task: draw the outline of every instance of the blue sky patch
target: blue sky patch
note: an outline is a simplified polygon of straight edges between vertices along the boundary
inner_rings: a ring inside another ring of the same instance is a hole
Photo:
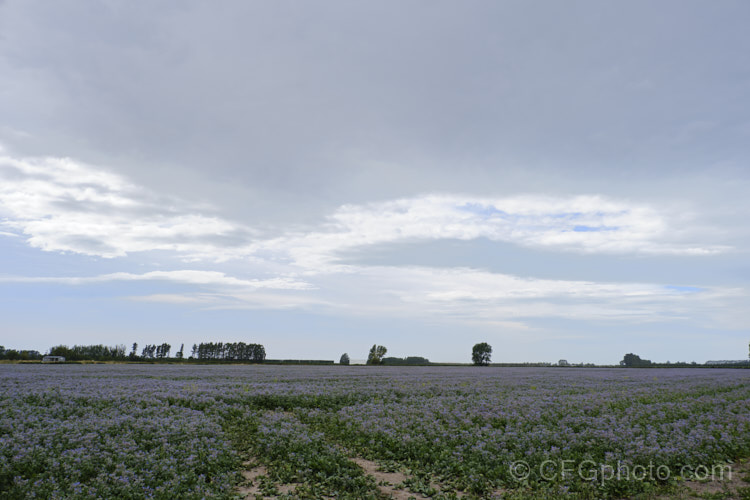
[[[491,205],[485,205],[477,203],[467,203],[457,207],[462,210],[486,217],[497,216],[507,216],[510,215],[506,212],[498,209]]]
[[[668,290],[683,293],[695,293],[700,292],[705,290],[704,288],[691,286],[665,285],[667,286],[663,287]]]
[[[573,227],[573,231],[578,232],[592,232],[611,231],[615,231],[619,229],[618,227],[610,226],[595,226],[577,225]]]

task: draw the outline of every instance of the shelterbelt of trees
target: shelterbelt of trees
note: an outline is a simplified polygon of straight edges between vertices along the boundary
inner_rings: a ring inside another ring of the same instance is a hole
[[[210,360],[214,359],[229,360],[245,360],[259,362],[265,360],[266,355],[264,346],[257,344],[246,344],[242,342],[231,343],[214,342],[202,343],[193,346],[191,358],[202,360]]]
[[[126,354],[126,347],[122,345],[113,346],[97,345],[75,345],[71,347],[64,345],[55,346],[48,351],[50,356],[62,356],[68,361],[125,361],[184,360],[184,344],[180,346],[174,357],[170,357],[171,345],[167,343],[145,345],[138,355],[138,343],[133,343],[131,353]],[[253,343],[235,342],[207,342],[193,345],[189,360],[238,361],[263,362],[267,356],[263,345]],[[39,360],[42,355],[38,355]]]

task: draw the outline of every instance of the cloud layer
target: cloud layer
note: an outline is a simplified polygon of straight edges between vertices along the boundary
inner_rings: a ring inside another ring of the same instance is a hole
[[[682,238],[692,236],[700,238],[700,234],[682,234],[668,216],[649,206],[610,200],[600,196],[580,196],[565,198],[534,196],[521,196],[497,199],[454,195],[429,195],[419,197],[359,205],[345,205],[329,217],[323,229],[300,234],[290,234],[254,245],[251,251],[286,254],[296,263],[310,269],[322,269],[331,264],[339,253],[354,248],[407,241],[448,239],[467,240],[483,238],[531,247],[590,253],[608,253],[704,255],[728,251],[728,246],[680,241],[675,236]]]
[[[194,257],[211,255],[219,248],[229,249],[239,240],[246,237],[247,230],[220,218],[203,214],[198,208],[190,206],[167,196],[156,196],[147,189],[130,183],[120,176],[65,158],[27,158],[19,159],[0,155],[0,213],[3,217],[3,225],[24,235],[30,245],[48,251],[63,251],[108,258],[123,257],[132,252],[164,250]]]
[[[727,247],[706,242],[678,241],[677,222],[653,207],[594,196],[557,197],[521,196],[502,198],[450,195],[428,195],[373,203],[344,205],[327,218],[320,228],[302,232],[282,231],[282,235],[272,239],[258,239],[256,231],[216,215],[204,215],[210,208],[195,206],[175,198],[153,193],[117,175],[69,159],[49,158],[16,158],[0,155],[0,211],[4,216],[3,225],[24,235],[31,246],[50,251],[65,251],[104,257],[123,257],[129,253],[159,250],[175,252],[186,258],[216,260],[232,258],[291,259],[295,264],[311,269],[330,264],[338,253],[353,248],[403,241],[449,239],[468,240],[482,238],[528,246],[591,253],[630,253],[690,255],[710,254],[725,251]]]
[[[88,277],[0,277],[0,282],[33,283],[53,283],[73,285],[81,285],[112,282],[163,281],[189,285],[195,285],[226,288],[238,290],[248,289],[253,290],[262,288],[292,290],[308,290],[315,287],[307,283],[290,278],[280,277],[269,279],[258,279],[244,280],[229,276],[221,272],[192,270],[179,270],[175,271],[154,271],[140,274],[120,272]]]
[[[592,321],[669,321],[690,319],[699,308],[707,318],[719,315],[724,301],[744,295],[744,291],[722,287],[695,287],[653,283],[626,283],[544,279],[489,272],[468,266],[452,268],[343,264],[341,258],[354,249],[366,252],[369,247],[420,241],[484,239],[527,247],[592,254],[703,256],[728,251],[728,247],[712,243],[708,235],[685,224],[686,214],[602,196],[553,197],[528,195],[500,198],[439,194],[341,206],[317,226],[301,232],[278,227],[276,237],[261,237],[259,231],[229,221],[219,215],[204,215],[213,210],[139,187],[120,176],[68,159],[42,158],[16,158],[0,156],[0,210],[3,215],[4,236],[21,236],[32,246],[49,252],[68,252],[108,258],[123,258],[145,252],[161,251],[171,269],[138,273],[117,271],[91,276],[67,277],[43,276],[4,276],[0,282],[51,283],[83,286],[110,282],[173,283],[184,287],[182,293],[144,293],[134,299],[214,308],[297,309],[350,316],[441,317],[471,323],[500,324],[524,329],[529,319],[551,317]],[[185,269],[184,261],[192,261],[203,270]],[[210,270],[223,261],[232,271]]]

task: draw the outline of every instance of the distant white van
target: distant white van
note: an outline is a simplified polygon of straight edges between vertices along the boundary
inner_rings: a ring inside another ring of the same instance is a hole
[[[65,362],[65,357],[63,356],[44,356],[42,360],[42,363],[61,363]]]

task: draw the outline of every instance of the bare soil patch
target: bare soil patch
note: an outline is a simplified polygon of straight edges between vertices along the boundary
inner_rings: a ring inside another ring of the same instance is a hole
[[[247,469],[242,471],[242,475],[245,480],[236,490],[240,497],[246,499],[251,500],[259,498],[276,498],[276,496],[264,496],[261,491],[260,478],[267,477],[268,472],[265,466],[250,461],[243,463]],[[296,488],[297,484],[285,484],[275,485],[277,491],[281,494],[286,494],[292,491]]]
[[[427,498],[423,496],[406,491],[403,488],[397,489],[396,486],[401,484],[409,478],[405,474],[398,472],[388,472],[382,471],[377,463],[358,457],[350,459],[365,471],[366,474],[374,477],[378,484],[379,490],[385,495],[396,500],[407,500],[410,498]]]
[[[738,500],[750,500],[750,462],[741,462],[732,464],[728,464],[728,468],[721,470],[717,465],[706,480],[687,480],[682,483],[678,492],[671,496],[658,496],[657,500],[677,499]]]
[[[407,490],[403,484],[410,477],[402,472],[391,472],[385,471],[375,462],[357,456],[349,459],[363,469],[364,473],[374,478],[382,495],[393,500],[426,499],[431,497],[421,494]],[[268,473],[266,467],[253,461],[247,461],[242,464],[247,468],[241,472],[244,480],[235,491],[242,498],[247,500],[262,499],[273,499],[279,497],[275,495],[263,495],[263,489],[261,485],[261,480],[267,477]],[[274,484],[275,489],[281,495],[292,493],[299,484],[292,483],[288,484]],[[440,489],[439,485],[431,484],[436,490]],[[463,496],[459,491],[458,496]]]

